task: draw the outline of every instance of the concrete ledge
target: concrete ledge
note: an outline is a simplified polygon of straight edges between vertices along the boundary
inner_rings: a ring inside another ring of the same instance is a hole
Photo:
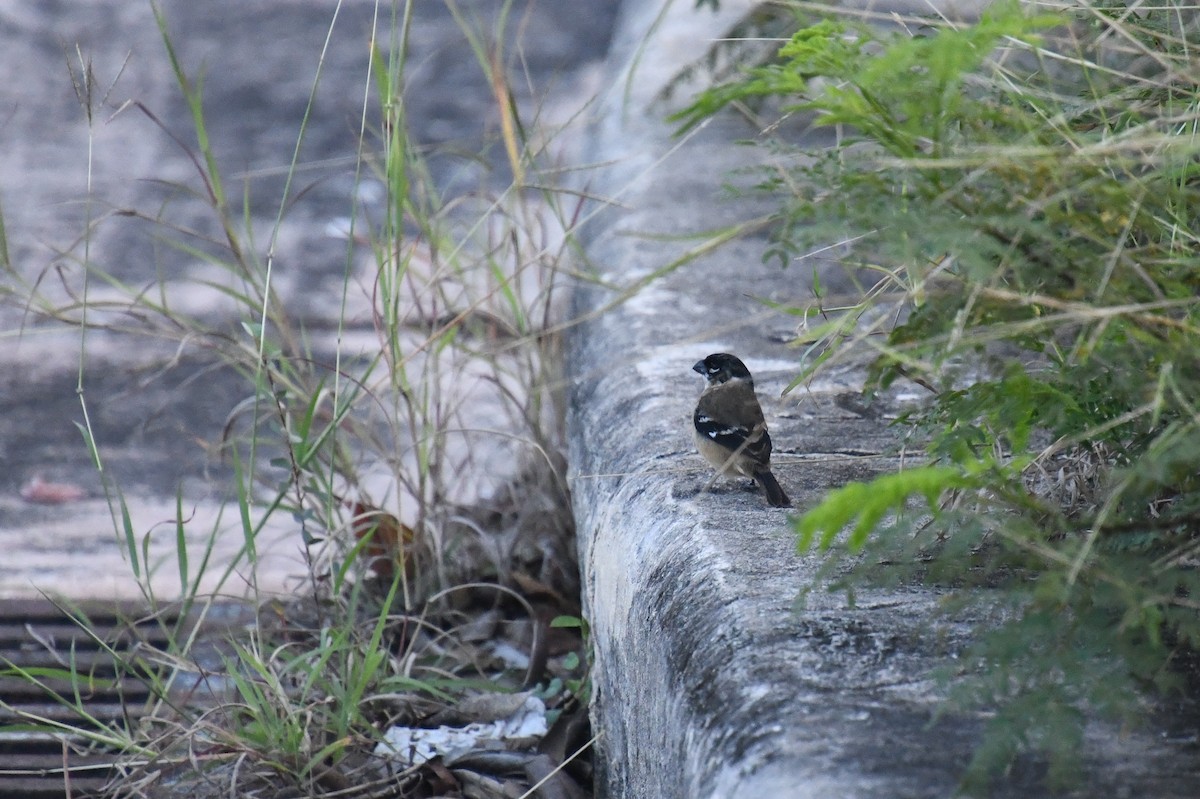
[[[702,382],[689,365],[712,351],[738,352],[754,372],[776,444],[776,473],[801,508],[827,488],[895,466],[886,456],[896,434],[887,426],[888,405],[866,416],[852,400],[862,377],[851,368],[780,402],[779,392],[796,371],[799,354],[783,345],[794,333],[794,320],[768,312],[756,298],[803,301],[814,268],[833,292],[842,276],[836,263],[814,259],[785,272],[760,262],[764,241],[743,238],[654,281],[623,303],[600,314],[630,286],[699,244],[702,234],[765,212],[754,200],[723,201],[717,187],[755,155],[729,143],[751,133],[734,120],[713,123],[681,144],[661,121],[670,109],[654,99],[667,81],[745,11],[746,4],[723,2],[719,15],[679,0],[659,18],[659,4],[626,3],[614,48],[612,93],[593,129],[590,156],[609,166],[589,184],[593,193],[619,202],[597,213],[586,231],[586,249],[596,282],[577,287],[574,312],[591,320],[574,329],[569,342],[571,479],[595,654],[594,707],[601,767],[598,796],[621,797],[926,797],[951,795],[979,736],[980,718],[944,717],[931,727],[936,698],[930,671],[972,635],[968,624],[930,626],[937,594],[921,589],[860,595],[852,608],[838,596],[817,593],[802,612],[792,606],[799,592],[817,578],[814,564],[796,554],[786,514],[767,507],[760,495],[724,485],[701,493],[710,474],[692,449],[689,418]],[[1192,796],[1200,768],[1178,748],[1149,737],[1099,730],[1091,741],[1096,770],[1088,795]],[[996,796],[1043,796],[1036,767],[997,786]]]

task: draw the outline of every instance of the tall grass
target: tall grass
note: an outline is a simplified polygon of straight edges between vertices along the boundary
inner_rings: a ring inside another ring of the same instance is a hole
[[[383,186],[382,213],[352,206],[340,279],[339,321],[332,345],[318,339],[279,291],[278,240],[301,191],[294,188],[326,52],[313,53],[316,75],[269,235],[259,242],[249,187],[240,198],[223,173],[209,133],[202,87],[176,49],[167,11],[153,9],[169,65],[191,118],[190,134],[181,136],[148,105],[132,105],[173,140],[194,169],[193,182],[179,190],[204,204],[216,236],[205,236],[159,211],[132,211],[171,244],[170,259],[190,264],[191,277],[148,286],[123,279],[101,262],[89,243],[104,219],[89,216],[77,265],[80,289],[56,292],[45,274],[29,279],[3,258],[21,301],[44,321],[74,326],[80,333],[79,389],[84,415],[82,431],[102,476],[105,463],[89,418],[85,370],[89,337],[101,333],[170,341],[181,351],[198,349],[242,377],[245,393],[232,399],[213,452],[231,471],[230,505],[196,552],[182,485],[173,532],[180,596],[159,596],[151,579],[150,531],[135,530],[127,499],[113,479],[104,480],[117,536],[148,606],[181,600],[189,626],[175,631],[169,669],[152,677],[160,706],[143,726],[105,734],[132,755],[124,780],[145,791],[165,765],[190,763],[194,746],[212,747],[207,763],[220,770],[238,762],[226,780],[289,780],[314,796],[354,781],[370,738],[384,721],[413,719],[472,690],[508,690],[545,682],[548,700],[570,701],[562,681],[546,673],[547,653],[530,652],[528,667],[510,670],[483,655],[458,597],[520,598],[498,616],[531,632],[519,646],[545,647],[548,598],[577,591],[561,458],[560,408],[556,405],[557,293],[580,201],[551,184],[555,132],[519,116],[506,76],[509,4],[504,4],[494,29],[478,28],[451,3],[493,94],[513,186],[501,192],[447,198],[432,179],[423,146],[411,138],[405,94],[414,5],[400,1],[378,15],[362,82],[363,101],[354,184]],[[256,569],[264,526],[290,518],[310,568],[297,602],[280,604],[257,592]],[[224,651],[221,667],[191,665],[199,633],[222,591],[237,595],[235,580],[248,579],[261,612],[258,623]],[[198,290],[218,301],[231,324],[214,326],[211,314],[186,312],[181,294]],[[178,684],[187,674],[209,687],[211,710],[191,709],[178,700]],[[242,538],[234,560],[218,563],[213,544],[229,522]],[[98,103],[86,65],[75,80],[90,125]],[[369,339],[354,327],[354,313],[369,308]],[[496,588],[452,591],[458,584],[483,580]],[[69,684],[85,678],[67,669],[52,676]],[[534,526],[520,504],[541,508]],[[326,48],[339,21],[333,10]],[[526,492],[513,511],[512,492]]]

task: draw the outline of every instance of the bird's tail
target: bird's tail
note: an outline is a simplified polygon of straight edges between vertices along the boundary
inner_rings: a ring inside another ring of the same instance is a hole
[[[774,507],[792,507],[791,501],[770,470],[765,470],[755,474],[755,480],[760,484],[764,491],[768,504]]]

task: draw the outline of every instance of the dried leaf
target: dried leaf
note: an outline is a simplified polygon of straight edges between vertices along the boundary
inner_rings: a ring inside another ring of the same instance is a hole
[[[410,580],[414,577],[417,535],[415,531],[392,514],[377,507],[353,500],[341,500],[352,509],[351,530],[356,540],[366,542],[361,550],[362,557],[381,580],[388,581],[394,579],[397,566],[402,567]]]

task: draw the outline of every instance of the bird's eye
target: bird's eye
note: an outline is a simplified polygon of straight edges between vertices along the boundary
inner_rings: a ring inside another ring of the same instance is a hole
[[[720,368],[715,366],[709,366],[707,368],[708,373],[715,374],[720,372]]]

